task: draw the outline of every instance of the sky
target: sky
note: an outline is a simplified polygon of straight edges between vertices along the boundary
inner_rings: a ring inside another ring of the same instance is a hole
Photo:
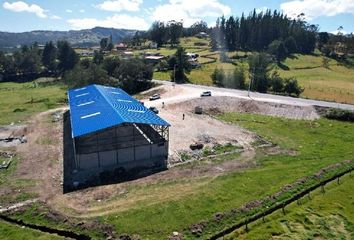
[[[320,31],[336,32],[339,26],[343,26],[343,33],[349,33],[354,32],[354,0],[239,0],[84,0],[23,0],[19,1],[7,0],[1,0],[0,9],[0,31],[19,32],[38,30],[75,30],[92,28],[97,26],[130,29],[147,30],[153,21],[183,20],[184,26],[189,26],[197,21],[204,20],[210,26],[214,25],[217,17],[222,16],[240,16],[243,11],[247,14],[254,9],[258,11],[269,9],[282,11],[290,17],[294,17],[301,13],[305,13],[306,22],[320,25]]]

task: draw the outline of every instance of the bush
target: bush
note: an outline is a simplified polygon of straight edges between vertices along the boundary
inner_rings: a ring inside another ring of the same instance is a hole
[[[345,121],[354,122],[354,111],[346,110],[336,109],[332,109],[328,111],[327,111],[325,115],[324,116],[329,119],[339,120],[341,121]]]
[[[272,75],[270,79],[270,84],[271,90],[275,93],[280,93],[284,92],[284,81],[279,75],[277,71],[275,71]]]
[[[299,86],[296,78],[292,77],[293,78],[289,78],[285,79],[284,90],[284,92],[288,94],[289,96],[293,95],[297,97],[305,90]]]

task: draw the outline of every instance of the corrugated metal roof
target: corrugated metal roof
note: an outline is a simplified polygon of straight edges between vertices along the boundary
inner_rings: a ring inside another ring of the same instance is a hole
[[[95,85],[87,85],[89,86],[70,90],[68,92],[72,130],[72,136],[76,137],[124,123],[137,123],[153,125],[170,126],[170,124],[158,116],[138,101],[121,89],[107,86]]]

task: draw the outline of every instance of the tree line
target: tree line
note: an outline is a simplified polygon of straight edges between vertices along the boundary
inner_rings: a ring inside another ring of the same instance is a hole
[[[212,39],[211,44],[214,50],[220,49],[230,51],[240,50],[249,51],[265,51],[271,43],[275,40],[286,42],[291,41],[293,46],[292,51],[307,54],[313,52],[316,46],[316,35],[318,29],[316,25],[308,25],[303,19],[303,14],[299,15],[297,19],[291,19],[282,13],[277,11],[272,12],[268,10],[258,13],[255,10],[247,16],[243,13],[241,17],[230,16],[227,20],[224,16],[217,19],[216,26],[212,29],[211,34]]]
[[[121,88],[130,94],[134,94],[138,92],[146,90],[152,86],[151,80],[153,75],[153,70],[152,66],[137,58],[127,59],[122,59],[118,57],[106,57],[101,61],[96,61],[95,58],[91,59],[86,58],[79,61],[72,70],[70,70],[64,73],[63,78],[64,82],[71,88],[79,87],[91,84],[95,84],[108,85]]]
[[[150,88],[153,71],[152,66],[140,59],[135,58],[126,60],[118,57],[104,57],[102,51],[97,51],[92,59],[88,58],[81,59],[67,41],[59,41],[55,44],[51,42],[46,43],[43,49],[40,49],[36,43],[30,46],[22,46],[20,50],[11,55],[7,55],[0,51],[0,80],[7,81],[17,81],[21,80],[28,81],[35,79],[39,76],[48,77],[55,77],[62,80],[71,88],[79,87],[90,84],[97,84],[110,85],[120,87],[132,94]],[[105,43],[101,45],[102,48],[109,47],[111,41],[108,39]]]
[[[171,47],[175,47],[178,45],[180,37],[187,37],[194,36],[200,32],[204,32],[208,33],[210,30],[206,22],[204,21],[198,21],[193,24],[189,27],[184,27],[182,21],[177,21],[174,20],[166,22],[157,21],[153,22],[149,30],[147,31],[137,31],[135,35],[129,41],[132,46],[141,46],[142,42],[146,40],[150,40],[156,43],[158,48],[166,44],[170,44]]]
[[[50,42],[46,43],[44,49],[40,49],[37,43],[35,43],[30,46],[25,45],[11,55],[6,55],[0,51],[0,73],[2,76],[3,80],[17,79],[22,77],[26,78],[26,76],[36,74],[43,74],[46,76],[60,76],[66,71],[72,69],[76,65],[79,60],[79,57],[67,41],[58,41],[57,44]]]

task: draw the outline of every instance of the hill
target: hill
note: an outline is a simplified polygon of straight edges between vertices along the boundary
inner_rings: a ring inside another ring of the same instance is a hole
[[[324,56],[316,53],[312,54],[294,54],[282,62],[286,68],[282,69],[273,64],[271,73],[276,69],[282,77],[296,77],[299,83],[305,90],[299,97],[319,100],[332,101],[340,103],[345,103],[354,104],[354,69],[334,59],[330,59],[327,67],[323,67],[323,62]],[[181,38],[180,45],[185,48],[187,52],[194,52],[199,54],[198,60],[201,64],[200,68],[193,69],[187,76],[190,82],[194,84],[209,85],[213,85],[211,75],[216,68],[222,69],[227,73],[231,73],[236,68],[243,68],[247,71],[249,67],[247,61],[247,57],[251,52],[234,51],[225,53],[230,59],[229,63],[220,61],[220,52],[212,50],[208,44],[204,46],[198,46],[194,45],[202,40],[195,38]],[[163,71],[159,72],[154,72],[154,79],[163,80],[170,80],[171,71]],[[176,50],[165,46],[157,51],[164,55],[172,55]],[[249,82],[249,75],[247,72],[246,77],[246,81]],[[147,49],[144,51],[156,51],[152,49]],[[208,43],[207,39],[203,41]]]
[[[59,31],[41,31],[43,30],[27,32],[19,33],[4,32],[0,32],[0,49],[13,48],[19,45],[28,45],[34,42],[38,42],[40,44],[44,44],[49,41],[68,40],[73,46],[80,47],[86,47],[98,44],[101,39],[108,36],[112,34],[112,38],[114,42],[119,41],[127,37],[132,37],[137,30],[117,29],[112,28],[94,27],[96,28],[81,30]]]

